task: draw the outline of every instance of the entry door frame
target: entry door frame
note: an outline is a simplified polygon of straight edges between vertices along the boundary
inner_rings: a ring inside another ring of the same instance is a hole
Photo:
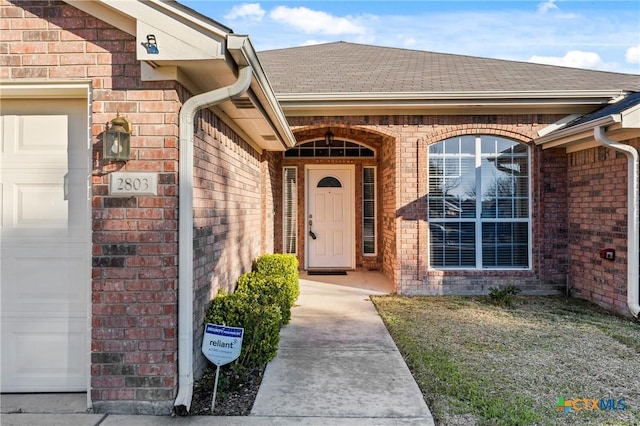
[[[355,165],[351,164],[307,164],[305,167],[305,209],[304,213],[305,257],[305,269],[309,269],[310,261],[310,239],[309,234],[310,230],[309,223],[309,207],[312,190],[309,177],[311,170],[335,170],[348,171],[350,176],[350,188],[345,188],[348,198],[346,203],[349,207],[349,212],[351,223],[351,232],[350,245],[351,257],[348,269],[355,269],[356,261],[356,217],[355,194]]]
[[[92,264],[92,208],[91,204],[92,190],[91,176],[92,170],[92,107],[92,96],[91,80],[66,80],[38,82],[7,81],[3,83],[2,100],[52,99],[54,100],[73,99],[81,100],[86,108],[86,120],[81,124],[86,126],[86,130],[82,131],[84,141],[82,143],[86,153],[84,160],[84,164],[86,168],[86,188],[82,189],[86,199],[83,205],[82,213],[86,219],[86,231],[85,236],[86,254],[83,268],[87,278],[86,287],[86,346],[80,350],[85,351],[87,363],[84,367],[86,378],[86,404],[88,409],[92,408],[91,389],[91,348],[92,288],[91,272]]]

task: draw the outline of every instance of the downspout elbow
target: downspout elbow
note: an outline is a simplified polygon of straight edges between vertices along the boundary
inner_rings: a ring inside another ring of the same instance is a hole
[[[239,67],[237,79],[233,84],[191,97],[183,105],[179,115],[179,200],[178,249],[179,253],[178,274],[178,391],[174,404],[174,410],[179,415],[185,415],[189,412],[193,394],[194,325],[193,310],[193,223],[193,208],[194,126],[195,114],[202,109],[207,108],[239,96],[248,90],[252,79],[252,69],[249,64]]]
[[[638,181],[639,169],[638,151],[634,147],[616,142],[608,139],[603,126],[598,126],[594,128],[594,137],[601,145],[624,153],[628,159],[628,211],[627,228],[628,232],[627,241],[627,304],[628,308],[634,317],[638,317],[640,313],[639,262],[639,242],[640,238],[639,227],[639,198],[640,198]]]

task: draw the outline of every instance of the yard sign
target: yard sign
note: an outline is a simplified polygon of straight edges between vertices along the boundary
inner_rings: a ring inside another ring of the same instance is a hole
[[[215,325],[207,322],[203,338],[202,349],[204,356],[217,366],[211,408],[212,415],[214,410],[220,366],[227,364],[237,359],[241,352],[244,329],[237,327],[229,327],[222,325]]]

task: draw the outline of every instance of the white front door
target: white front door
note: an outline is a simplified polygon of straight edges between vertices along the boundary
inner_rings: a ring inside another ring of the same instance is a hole
[[[0,121],[0,241],[1,374],[1,392],[42,392],[85,391],[87,387],[88,353],[88,292],[90,287],[89,152],[87,99],[52,100],[48,99],[6,100],[2,101]]]
[[[355,250],[354,219],[355,214],[354,197],[354,166],[307,166],[307,239],[307,268],[353,268],[355,264],[354,254]]]

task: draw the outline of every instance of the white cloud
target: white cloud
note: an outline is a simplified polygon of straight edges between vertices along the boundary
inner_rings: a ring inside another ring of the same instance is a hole
[[[532,56],[529,60],[529,62],[560,66],[588,69],[605,70],[609,68],[602,60],[598,53],[573,50],[568,52],[563,57],[545,56]]]
[[[325,43],[324,41],[309,39],[311,40],[307,40],[301,43],[301,46],[308,46],[321,44]]]
[[[402,42],[402,46],[407,47],[412,47],[416,45],[417,43],[416,39],[412,37],[403,37]]]
[[[259,22],[262,20],[266,12],[262,9],[259,3],[249,3],[238,6],[234,6],[223,18],[233,21],[239,19],[245,19],[250,21]]]
[[[547,13],[550,10],[557,10],[559,9],[557,5],[555,3],[556,0],[547,0],[543,2],[538,4],[538,11],[543,14]]]
[[[361,35],[366,33],[366,28],[358,23],[352,16],[341,17],[337,17],[325,12],[312,10],[304,7],[300,7],[292,8],[284,6],[278,6],[271,11],[270,17],[277,22],[290,25],[308,34],[325,34],[330,35],[353,34]]]
[[[636,64],[640,63],[640,45],[636,46],[634,46],[627,49],[625,57],[627,62],[630,63]]]

